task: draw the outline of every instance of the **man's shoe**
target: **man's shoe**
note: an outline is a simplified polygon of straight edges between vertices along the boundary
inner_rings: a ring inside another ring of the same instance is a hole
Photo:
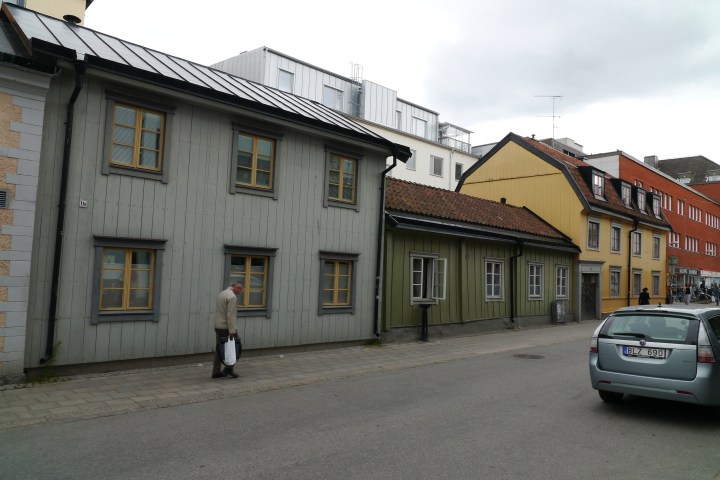
[[[225,375],[223,376],[229,376],[233,378],[237,378],[240,376],[231,369],[226,368],[221,372]]]
[[[212,376],[213,379],[218,378],[226,377],[227,375],[227,374],[223,372],[218,372],[220,373],[213,373]]]

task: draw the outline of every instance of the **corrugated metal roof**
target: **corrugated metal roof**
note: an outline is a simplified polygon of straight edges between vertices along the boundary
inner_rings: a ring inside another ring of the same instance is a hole
[[[14,27],[15,31],[32,56],[34,50],[43,49],[43,43],[68,50],[67,54],[75,53],[71,59],[83,59],[93,66],[110,68],[131,69],[136,73],[159,77],[175,85],[179,83],[187,85],[195,92],[201,89],[227,100],[228,98],[245,107],[259,106],[265,112],[275,110],[284,116],[307,121],[318,126],[324,126],[336,131],[343,131],[387,147],[400,147],[401,153],[406,149],[409,158],[410,151],[407,147],[395,144],[322,104],[269,87],[202,65],[132,43],[80,26],[13,5],[3,3],[3,11]]]

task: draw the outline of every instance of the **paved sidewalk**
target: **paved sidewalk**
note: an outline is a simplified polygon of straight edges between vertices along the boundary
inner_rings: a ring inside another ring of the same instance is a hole
[[[51,422],[65,422],[237,396],[368,374],[387,372],[446,362],[499,352],[525,349],[577,339],[588,339],[599,321],[587,321],[579,324],[575,323],[530,329],[515,330],[472,336],[432,339],[428,342],[391,343],[367,347],[360,346],[298,353],[291,353],[241,358],[236,368],[241,378],[210,379],[211,363],[195,364],[164,368],[70,377],[46,383],[0,389],[0,430]]]

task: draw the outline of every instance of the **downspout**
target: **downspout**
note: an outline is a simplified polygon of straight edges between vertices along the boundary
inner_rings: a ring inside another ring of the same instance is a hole
[[[520,326],[515,317],[516,311],[516,305],[515,292],[516,288],[515,281],[515,273],[517,266],[517,259],[523,255],[523,244],[520,240],[517,245],[517,254],[510,257],[511,264],[510,269],[510,326]]]
[[[75,88],[68,102],[66,118],[66,122],[61,177],[58,212],[51,284],[51,294],[48,317],[48,327],[45,354],[40,360],[40,364],[44,364],[49,361],[52,356],[54,348],[54,338],[56,322],[60,271],[60,266],[64,228],[65,213],[67,201],[67,187],[68,181],[74,111],[75,103],[83,86],[87,63],[81,60],[76,60],[74,65],[76,77]]]
[[[373,323],[375,337],[379,338],[380,334],[379,327],[379,315],[382,283],[381,281],[383,257],[384,249],[385,203],[385,182],[387,173],[397,166],[397,158],[393,153],[393,163],[381,173],[380,201],[379,226],[377,249],[376,279],[375,290],[375,297]]]
[[[638,223],[637,219],[633,219],[633,229],[629,231],[629,236],[628,259],[628,271],[627,275],[628,279],[627,294],[627,306],[631,306],[631,286],[632,272],[631,267],[632,251],[633,247],[632,242],[632,234],[638,230]]]

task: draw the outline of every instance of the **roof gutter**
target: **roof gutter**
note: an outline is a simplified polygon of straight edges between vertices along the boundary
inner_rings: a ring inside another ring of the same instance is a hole
[[[51,294],[48,317],[48,327],[45,354],[39,361],[42,366],[52,358],[54,348],[55,328],[57,320],[57,308],[59,289],[60,265],[63,240],[65,215],[67,201],[68,179],[75,103],[83,86],[87,64],[84,60],[76,60],[74,64],[75,70],[75,88],[68,102],[66,118],[66,123],[63,156],[61,172],[60,190],[53,263],[51,285]]]

